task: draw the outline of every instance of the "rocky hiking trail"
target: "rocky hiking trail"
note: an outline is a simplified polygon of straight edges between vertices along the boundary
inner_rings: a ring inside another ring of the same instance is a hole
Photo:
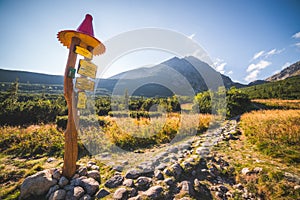
[[[210,130],[203,134],[169,147],[164,151],[139,164],[136,168],[124,169],[128,162],[125,158],[121,164],[113,167],[113,173],[108,176],[103,181],[102,172],[94,161],[89,161],[85,164],[80,165],[77,172],[71,180],[69,180],[61,175],[61,169],[51,169],[42,171],[25,179],[21,187],[21,192],[20,199],[34,199],[31,197],[36,197],[36,199],[78,199],[82,200],[91,199],[107,199],[126,200],[153,199],[164,200],[179,199],[183,200],[194,199],[250,199],[262,199],[247,189],[245,181],[238,181],[236,180],[250,179],[263,172],[263,168],[255,165],[237,170],[230,162],[230,156],[227,156],[224,148],[228,149],[232,151],[239,148],[236,143],[234,147],[229,146],[230,141],[239,141],[241,136],[238,126],[238,117],[227,121],[221,128]],[[286,174],[292,181],[300,183],[300,177],[291,174]],[[242,155],[237,159],[243,159]],[[139,152],[138,155],[144,152]]]

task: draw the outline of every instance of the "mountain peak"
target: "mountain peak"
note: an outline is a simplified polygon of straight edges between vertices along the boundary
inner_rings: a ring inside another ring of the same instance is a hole
[[[297,62],[284,69],[278,73],[266,79],[266,81],[270,81],[271,82],[276,81],[283,80],[290,77],[300,75],[300,61]]]

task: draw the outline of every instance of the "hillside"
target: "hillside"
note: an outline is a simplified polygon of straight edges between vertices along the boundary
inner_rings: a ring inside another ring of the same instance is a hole
[[[37,73],[22,71],[16,71],[0,69],[0,82],[14,82],[17,78],[19,83],[41,84],[45,84],[62,85],[63,83],[63,76],[53,75],[52,75]]]
[[[297,62],[284,69],[278,73],[266,79],[266,81],[274,82],[275,81],[283,80],[290,77],[300,75],[300,61]]]
[[[299,89],[300,81],[300,77],[299,75],[297,76],[293,76],[289,78],[287,78],[283,80],[272,82],[268,82],[263,84],[251,86],[249,87],[241,88],[241,90],[248,94],[251,99],[266,99],[270,98],[289,99],[300,99],[300,87]]]

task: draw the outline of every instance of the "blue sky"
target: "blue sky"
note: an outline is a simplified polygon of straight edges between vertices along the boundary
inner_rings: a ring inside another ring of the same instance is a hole
[[[53,0],[49,1],[33,0],[0,0],[0,38],[1,42],[0,49],[0,68],[5,69],[20,70],[63,75],[67,57],[69,51],[59,43],[56,37],[57,31],[69,29],[76,29],[84,18],[85,14],[90,13],[93,17],[95,36],[103,42],[119,34],[124,32],[147,27],[153,27],[173,30],[183,34],[193,39],[207,51],[219,71],[242,83],[247,83],[254,80],[268,77],[288,65],[300,60],[300,0],[294,0],[167,0],[163,1],[155,0],[148,1],[144,0],[75,0],[63,1]],[[122,67],[110,70],[108,76],[136,67],[154,64],[169,58],[170,54],[147,51],[142,54],[138,54],[121,59],[117,64]]]

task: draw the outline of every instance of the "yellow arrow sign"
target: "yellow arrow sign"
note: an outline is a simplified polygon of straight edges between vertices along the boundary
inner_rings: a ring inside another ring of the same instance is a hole
[[[98,67],[94,64],[92,62],[81,59],[80,59],[79,63],[78,74],[92,78],[96,78],[97,68]]]
[[[79,46],[76,46],[75,49],[75,53],[80,54],[80,55],[86,57],[84,58],[92,59],[93,56],[91,52],[88,50]]]
[[[76,80],[75,87],[78,89],[82,90],[86,90],[93,91],[94,89],[94,85],[96,84],[92,81],[86,78],[82,77],[78,77]]]

